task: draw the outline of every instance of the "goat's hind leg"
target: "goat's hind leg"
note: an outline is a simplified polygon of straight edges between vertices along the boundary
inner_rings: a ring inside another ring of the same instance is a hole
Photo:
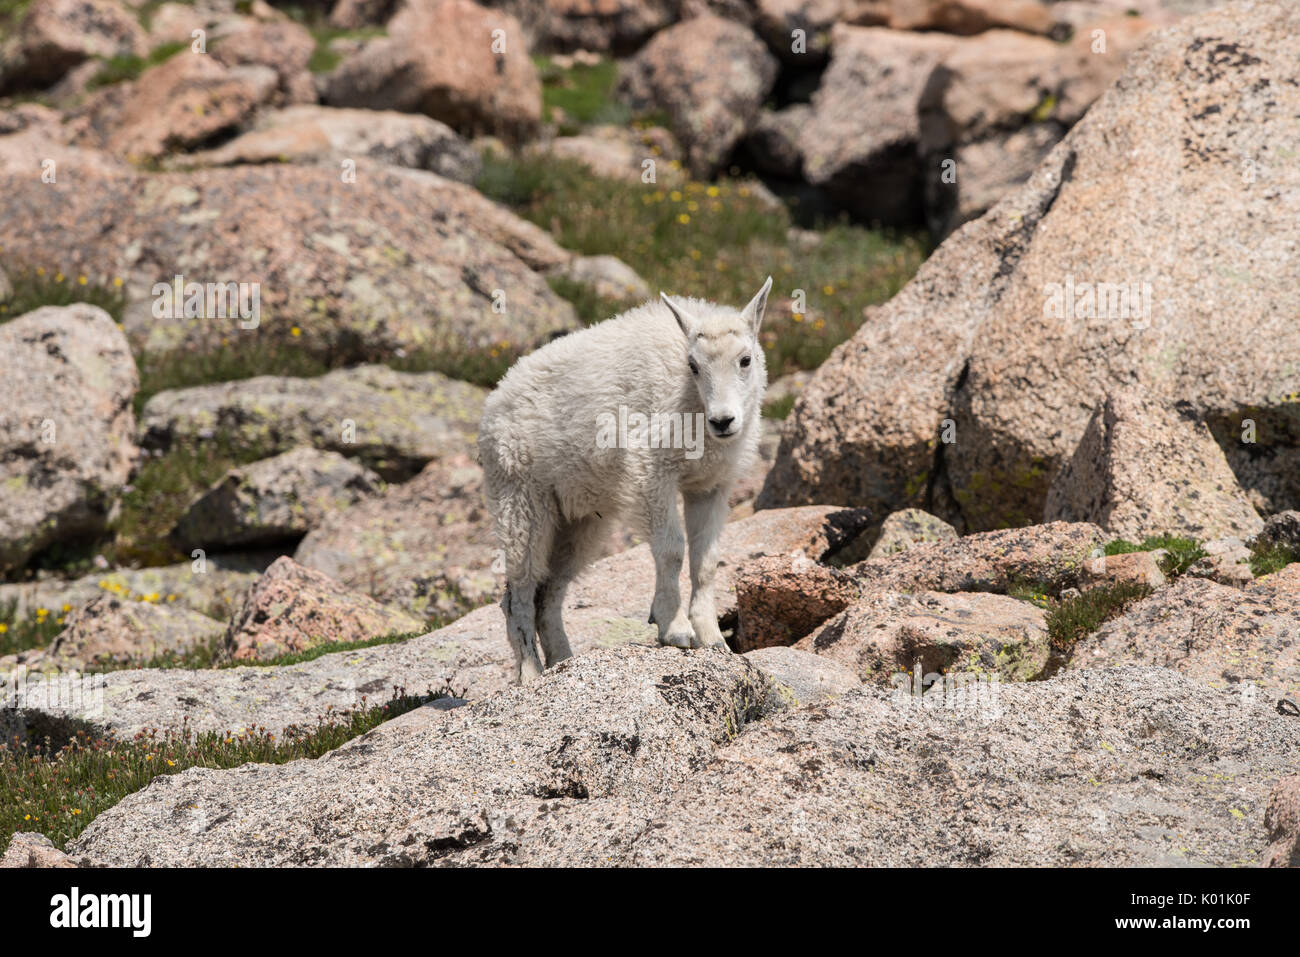
[[[514,657],[514,682],[519,683],[530,681],[540,676],[543,670],[535,638],[536,610],[535,601],[536,585],[530,580],[522,579],[508,582],[502,604],[506,619],[507,635]]]
[[[584,518],[564,523],[557,530],[552,548],[549,566],[549,576],[537,589],[537,614],[538,634],[547,668],[573,655],[564,627],[562,613],[564,599],[568,586],[581,570],[597,556],[608,532],[608,524],[598,516],[593,514]]]
[[[497,518],[499,535],[505,551],[507,586],[502,605],[506,619],[507,635],[515,660],[514,676],[516,683],[532,680],[540,675],[543,670],[538,650],[536,597],[539,583],[548,577],[547,565],[557,525],[557,516],[544,495],[529,496],[525,492],[499,504]]]

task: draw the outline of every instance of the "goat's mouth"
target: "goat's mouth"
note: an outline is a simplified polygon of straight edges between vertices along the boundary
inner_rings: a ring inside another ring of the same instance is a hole
[[[710,424],[709,430],[712,435],[719,440],[727,441],[735,437],[740,431],[738,427],[733,426],[729,426],[724,430],[720,430]]]

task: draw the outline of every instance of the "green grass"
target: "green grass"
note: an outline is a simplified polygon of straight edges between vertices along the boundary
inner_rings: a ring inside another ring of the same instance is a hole
[[[1015,579],[1009,583],[1006,592],[1007,596],[1024,601],[1044,609],[1048,608],[1052,600],[1051,587],[1048,583],[1037,581],[1029,581],[1021,579]]]
[[[478,184],[480,190],[551,232],[560,244],[581,254],[613,253],[633,268],[655,289],[739,305],[748,301],[770,272],[776,284],[762,335],[771,379],[798,369],[814,369],[862,323],[864,307],[888,300],[916,271],[926,252],[920,237],[896,236],[842,222],[831,226],[813,248],[797,247],[787,241],[788,212],[768,207],[745,181],[723,179],[714,184],[687,182],[678,187],[630,184],[594,176],[585,166],[553,157],[510,157],[488,152]],[[807,312],[796,313],[779,299],[804,289]]]
[[[342,38],[366,39],[386,35],[386,30],[381,27],[373,27],[351,30],[332,27],[326,22],[308,23],[308,28],[317,43],[308,64],[308,68],[312,73],[321,74],[332,72],[342,61],[344,56],[330,47],[333,41]]]
[[[1150,594],[1153,589],[1144,583],[1123,582],[1093,588],[1069,599],[1048,599],[1046,603],[1049,644],[1054,655],[1064,658],[1070,654],[1078,641],[1095,631],[1104,623],[1120,615],[1132,603]]]
[[[105,60],[101,69],[88,83],[87,88],[91,90],[118,83],[135,80],[148,69],[164,62],[180,52],[188,49],[191,44],[184,42],[172,42],[160,45],[143,57],[131,54],[113,57]]]
[[[126,299],[120,281],[104,286],[83,275],[74,275],[48,271],[40,267],[34,269],[6,266],[5,270],[12,287],[12,295],[0,304],[0,323],[4,322],[45,306],[63,306],[83,302],[103,308],[116,322],[121,323],[126,304]]]
[[[599,295],[591,285],[561,276],[554,276],[547,279],[548,284],[555,293],[570,302],[574,307],[580,321],[586,325],[590,325],[618,314],[640,304],[640,300],[625,299],[611,300]]]
[[[631,109],[615,97],[614,92],[618,78],[618,65],[614,60],[604,59],[593,65],[578,64],[568,69],[558,68],[552,57],[540,55],[533,58],[542,82],[543,116],[549,122],[559,121],[559,130],[562,135],[574,135],[583,125],[596,124],[626,125],[634,118]]]
[[[17,601],[0,603],[0,656],[47,646],[62,629],[62,616],[71,609],[67,606],[54,609],[38,609],[36,613],[21,619],[16,616]]]
[[[133,403],[138,418],[149,399],[163,391],[216,383],[239,381],[264,375],[314,377],[351,364],[355,356],[324,357],[294,343],[254,337],[241,337],[200,352],[188,347],[166,352],[136,354],[142,384]],[[522,353],[515,348],[454,346],[447,348],[431,347],[407,350],[402,356],[392,355],[377,360],[399,372],[435,372],[485,387],[492,387]]]
[[[1252,574],[1258,578],[1278,571],[1290,564],[1300,560],[1300,553],[1285,545],[1278,544],[1274,545],[1257,545],[1252,551],[1252,557],[1250,563]]]
[[[208,350],[198,351],[192,348],[182,348],[166,352],[136,354],[141,384],[135,399],[135,410],[138,417],[150,398],[163,391],[215,383],[243,380],[262,375],[306,377],[318,376],[330,370],[332,364],[318,356],[289,342],[240,336],[228,343]]]
[[[1162,563],[1162,570],[1168,577],[1176,577],[1185,573],[1190,566],[1200,559],[1206,557],[1206,553],[1199,542],[1190,538],[1171,535],[1148,536],[1140,544],[1121,539],[1114,540],[1105,546],[1104,551],[1107,556],[1163,549],[1169,553]]]
[[[0,0],[0,25],[16,25],[26,13],[33,0]]]
[[[97,815],[161,775],[173,775],[192,767],[225,769],[252,762],[278,764],[304,758],[316,758],[375,727],[426,702],[452,693],[450,688],[415,696],[395,687],[392,698],[384,705],[368,706],[364,697],[359,708],[340,712],[329,710],[318,716],[314,727],[291,726],[278,736],[260,728],[237,735],[226,732],[193,733],[186,725],[177,730],[147,731],[128,741],[115,741],[80,732],[62,747],[13,741],[0,744],[0,847],[5,846],[16,831],[32,831],[44,834],[61,848],[81,833]]]
[[[790,394],[765,402],[762,411],[762,415],[767,418],[777,420],[783,420],[788,417],[792,410],[797,398],[794,394]]]
[[[511,346],[471,349],[460,347],[441,349],[428,348],[408,351],[405,356],[387,358],[383,364],[398,371],[409,372],[438,372],[448,377],[491,389],[526,350]]]

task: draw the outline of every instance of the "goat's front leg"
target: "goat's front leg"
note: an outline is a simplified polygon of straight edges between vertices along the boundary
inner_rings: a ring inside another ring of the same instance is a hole
[[[651,489],[648,514],[651,549],[655,564],[656,582],[650,620],[658,626],[658,640],[660,644],[684,648],[692,647],[694,635],[689,621],[682,606],[679,580],[685,545],[677,504],[677,491],[675,483],[664,483],[661,488]]]
[[[728,489],[721,487],[703,495],[685,497],[685,513],[689,548],[690,572],[692,592],[689,610],[689,618],[695,637],[692,647],[719,647],[727,651],[727,646],[719,628],[715,603],[715,580],[720,551],[720,537],[728,512]]]

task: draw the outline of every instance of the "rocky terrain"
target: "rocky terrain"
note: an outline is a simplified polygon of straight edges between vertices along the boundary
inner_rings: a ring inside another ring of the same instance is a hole
[[[0,866],[535,865],[1296,866],[1300,861],[1300,310],[1299,9],[1283,0],[1139,0],[863,0],[610,0],[342,0],[314,12],[258,1],[27,0],[0,6],[0,364],[13,388],[0,420],[0,782]],[[777,276],[763,341],[773,369],[762,458],[735,490],[719,568],[719,621],[733,653],[660,649],[645,618],[654,586],[649,546],[623,535],[568,593],[564,614],[576,655],[528,686],[510,687],[498,559],[474,439],[486,392],[518,355],[665,289],[726,299],[759,271]],[[67,789],[60,768],[93,768],[105,754],[134,770]]]

